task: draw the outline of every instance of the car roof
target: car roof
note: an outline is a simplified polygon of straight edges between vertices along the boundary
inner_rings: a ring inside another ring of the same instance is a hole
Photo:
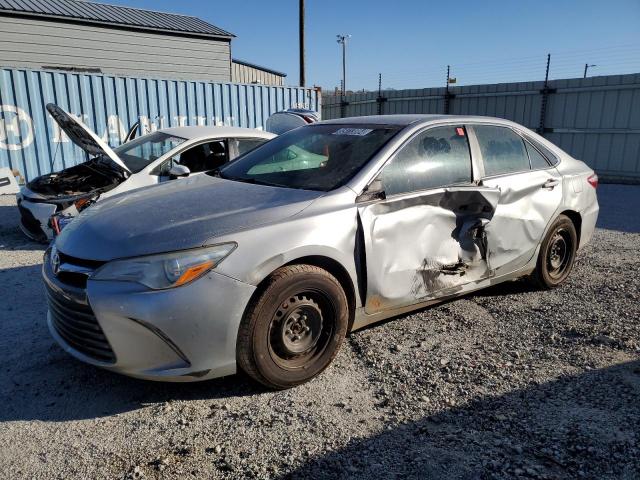
[[[392,125],[405,127],[410,125],[443,121],[457,121],[461,123],[468,122],[484,122],[499,123],[509,125],[514,125],[511,121],[494,117],[480,116],[455,115],[433,114],[397,114],[395,115],[377,115],[339,118],[319,122],[322,124],[358,124],[381,125]]]
[[[160,132],[188,139],[188,140],[201,139],[216,137],[242,137],[261,138],[270,139],[277,135],[262,130],[247,128],[224,126],[185,126],[183,127],[174,127],[159,129]]]

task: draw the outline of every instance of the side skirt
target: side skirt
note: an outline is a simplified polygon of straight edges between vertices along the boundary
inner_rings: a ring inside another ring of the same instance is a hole
[[[355,331],[375,323],[391,318],[395,317],[456,298],[461,297],[470,293],[504,282],[517,279],[530,274],[535,268],[540,247],[538,246],[534,255],[527,265],[516,271],[499,277],[489,278],[473,284],[466,284],[463,289],[455,294],[425,301],[410,305],[388,310],[374,314],[367,314],[363,306],[356,309],[354,322],[351,331]]]

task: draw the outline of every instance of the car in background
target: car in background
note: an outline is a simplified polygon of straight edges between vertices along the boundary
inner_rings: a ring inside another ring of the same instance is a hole
[[[279,135],[293,129],[306,125],[318,122],[320,118],[317,112],[307,109],[292,108],[274,113],[266,121],[265,129],[270,132]]]
[[[218,168],[237,157],[274,137],[272,133],[254,129],[220,126],[203,126],[166,128],[138,137],[112,149],[82,122],[72,117],[58,106],[49,103],[46,108],[63,132],[90,157],[87,161],[60,171],[35,178],[22,187],[16,198],[21,217],[21,229],[29,237],[38,241],[48,241],[61,231],[78,213],[100,200],[122,193]]]
[[[44,257],[43,276],[48,297],[48,324],[53,337],[66,351],[85,362],[128,375],[154,380],[195,381],[231,374],[239,369],[271,388],[286,388],[306,382],[324,370],[334,359],[348,331],[506,281],[526,276],[543,289],[555,287],[567,280],[579,250],[591,240],[598,214],[597,177],[592,169],[525,127],[498,118],[437,115],[391,115],[337,119],[304,126],[284,133],[214,172],[106,200],[84,212],[61,233]]]

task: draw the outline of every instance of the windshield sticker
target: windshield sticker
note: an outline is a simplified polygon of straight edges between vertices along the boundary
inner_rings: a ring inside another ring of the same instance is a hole
[[[371,132],[373,130],[371,129],[348,128],[342,128],[332,133],[334,134],[332,135],[343,135],[360,136],[364,136]]]

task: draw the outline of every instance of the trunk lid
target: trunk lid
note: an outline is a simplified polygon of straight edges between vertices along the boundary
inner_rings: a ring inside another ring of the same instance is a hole
[[[92,156],[97,156],[101,155],[110,160],[126,173],[131,174],[130,170],[107,144],[85,125],[79,120],[72,117],[57,105],[50,103],[45,106],[48,112],[61,129],[71,140],[76,145],[88,154]]]

